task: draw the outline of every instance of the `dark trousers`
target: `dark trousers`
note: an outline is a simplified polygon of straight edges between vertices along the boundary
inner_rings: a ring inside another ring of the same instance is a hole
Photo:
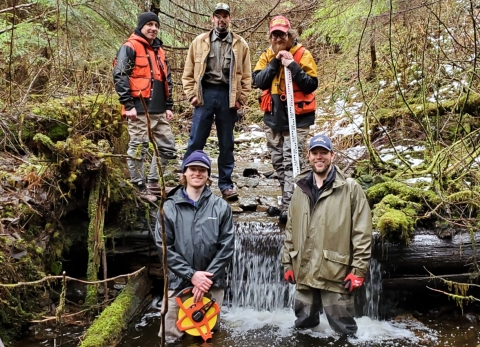
[[[231,178],[234,167],[234,140],[233,131],[237,116],[236,108],[229,108],[229,90],[228,86],[221,86],[209,85],[203,87],[203,95],[204,105],[199,106],[194,109],[192,124],[187,150],[184,157],[184,161],[194,150],[203,150],[210,133],[213,121],[215,122],[217,133],[219,150],[218,165],[219,178],[218,183],[219,188],[222,192],[229,188],[233,188],[233,182]]]
[[[312,328],[316,326],[320,323],[320,314],[324,310],[330,326],[334,331],[340,334],[346,334],[348,335],[357,333],[357,325],[354,319],[354,296],[349,294],[342,294],[334,292],[312,288],[297,290],[295,296],[295,313],[296,317],[295,328]]]

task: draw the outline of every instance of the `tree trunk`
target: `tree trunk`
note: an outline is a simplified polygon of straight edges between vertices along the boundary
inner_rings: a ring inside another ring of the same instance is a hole
[[[444,235],[438,232],[423,230],[416,230],[409,246],[400,244],[387,242],[383,244],[378,235],[375,236],[372,254],[382,265],[382,267],[385,272],[383,278],[416,277],[429,277],[427,270],[435,275],[456,275],[468,273],[474,260],[474,254],[478,260],[480,257],[480,233],[475,233],[472,235],[466,232],[460,232],[453,235],[448,234]],[[472,239],[474,239],[474,244],[472,248]]]
[[[93,323],[87,331],[84,339],[79,347],[114,347],[121,341],[122,334],[127,327],[129,322],[136,314],[141,302],[151,289],[151,283],[146,274],[142,272],[130,281],[111,305],[107,307],[97,319]]]

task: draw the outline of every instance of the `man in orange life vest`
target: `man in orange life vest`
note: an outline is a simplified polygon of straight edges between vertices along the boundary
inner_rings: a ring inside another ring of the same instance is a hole
[[[282,16],[276,16],[271,21],[269,27],[269,37],[270,47],[262,54],[253,71],[254,84],[263,91],[260,101],[260,106],[264,113],[264,122],[268,127],[266,132],[267,146],[270,152],[273,166],[277,173],[282,192],[282,204],[280,210],[273,208],[269,209],[268,214],[280,214],[280,221],[287,222],[287,211],[294,189],[294,181],[292,165],[292,151],[290,141],[289,127],[286,96],[284,66],[291,71],[293,83],[298,147],[301,171],[306,167],[305,154],[305,147],[310,125],[314,124],[316,106],[314,93],[318,85],[316,64],[311,53],[297,42],[297,32],[291,28],[288,19]]]
[[[116,92],[118,93],[123,115],[127,118],[130,139],[127,152],[129,156],[127,160],[131,181],[148,201],[156,201],[156,195],[160,195],[159,179],[157,171],[156,158],[152,158],[149,174],[145,183],[144,163],[149,147],[149,142],[145,112],[141,99],[142,96],[146,103],[151,122],[150,127],[161,158],[162,168],[166,166],[168,160],[176,158],[176,151],[174,137],[168,121],[173,119],[172,109],[173,105],[171,72],[162,46],[162,42],[157,36],[159,29],[159,18],[154,12],[145,12],[138,17],[137,26],[132,34],[118,51],[113,74]]]

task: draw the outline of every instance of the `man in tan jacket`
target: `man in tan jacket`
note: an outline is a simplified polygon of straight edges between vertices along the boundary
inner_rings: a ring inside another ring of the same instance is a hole
[[[236,200],[238,196],[231,177],[234,166],[234,140],[233,133],[234,125],[237,120],[237,110],[246,103],[251,87],[251,67],[249,47],[243,38],[229,30],[229,25],[232,19],[229,6],[219,2],[215,7],[211,18],[214,28],[210,32],[204,33],[196,37],[190,46],[185,64],[182,80],[184,92],[194,108],[192,124],[188,146],[184,158],[188,158],[193,151],[203,149],[210,132],[213,121],[215,121],[220,152],[218,159],[219,180],[218,185],[225,200]]]
[[[285,269],[285,280],[292,284],[296,284],[295,309],[296,320],[294,325],[298,328],[312,328],[318,325],[320,321],[319,314],[324,310],[331,328],[341,334],[356,334],[357,325],[354,319],[354,303],[353,290],[363,285],[371,253],[372,227],[370,206],[361,187],[354,179],[346,177],[332,162],[335,155],[330,139],[323,135],[316,135],[310,141],[308,156],[311,170],[303,173],[297,177],[297,184],[289,207],[282,261]]]

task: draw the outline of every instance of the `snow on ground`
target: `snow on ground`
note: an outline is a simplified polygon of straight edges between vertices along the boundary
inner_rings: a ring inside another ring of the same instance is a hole
[[[316,115],[320,117],[328,117],[321,127],[315,125],[313,131],[314,129],[315,134],[320,133],[326,134],[333,139],[361,133],[364,122],[364,117],[361,111],[364,104],[361,102],[354,102],[349,105],[345,100],[337,100],[333,105],[333,109],[329,110],[328,108],[319,107],[317,110]],[[330,99],[327,99],[323,102],[327,103]]]

